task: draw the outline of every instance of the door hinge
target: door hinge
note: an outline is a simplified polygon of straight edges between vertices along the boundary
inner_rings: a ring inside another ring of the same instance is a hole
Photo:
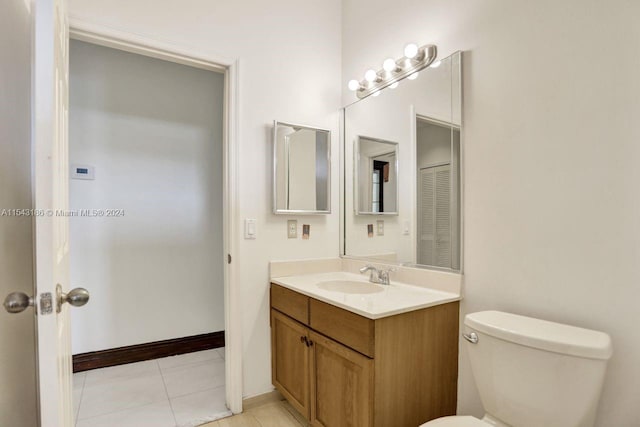
[[[228,264],[231,264],[232,260],[232,258],[230,254],[227,255],[227,260]]]

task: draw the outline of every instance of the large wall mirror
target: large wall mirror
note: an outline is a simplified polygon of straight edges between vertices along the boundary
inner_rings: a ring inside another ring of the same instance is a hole
[[[342,146],[344,171],[343,206],[343,255],[455,271],[462,270],[461,117],[462,94],[461,87],[461,53],[457,52],[421,71],[416,78],[403,80],[393,89],[384,89],[376,96],[369,96],[344,108],[344,128]]]
[[[274,121],[273,133],[273,196],[274,214],[330,214],[330,131],[323,129]]]

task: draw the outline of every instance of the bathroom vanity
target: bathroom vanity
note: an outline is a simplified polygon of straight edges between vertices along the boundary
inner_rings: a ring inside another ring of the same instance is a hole
[[[270,262],[270,311],[273,384],[314,427],[415,427],[429,420],[455,414],[457,393],[459,303],[462,278],[462,233],[463,203],[462,173],[461,52],[456,52],[406,79],[374,94],[371,84],[354,84],[358,100],[342,109],[341,174],[342,189],[340,259]],[[286,182],[298,184],[305,179],[284,180],[285,172],[277,166],[296,166],[291,145],[308,139],[304,127],[274,124],[274,153],[283,155],[274,157],[274,212],[278,213],[278,197],[296,190],[287,187]],[[325,185],[316,172],[316,183],[305,186],[306,197]],[[378,281],[392,284],[371,284],[361,272],[376,271]],[[307,153],[326,153],[316,136],[316,150],[308,149]],[[316,154],[315,171],[323,170]],[[314,163],[300,168],[312,172]],[[388,70],[383,76],[399,77]]]
[[[459,294],[399,284],[384,286],[371,284],[361,275],[339,272],[272,278],[270,293],[273,384],[295,408],[315,426],[335,427],[340,426],[413,427],[437,417],[456,414],[458,351]]]

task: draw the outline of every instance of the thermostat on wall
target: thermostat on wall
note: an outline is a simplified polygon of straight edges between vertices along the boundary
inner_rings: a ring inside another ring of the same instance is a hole
[[[71,179],[91,180],[95,180],[95,170],[93,166],[85,165],[71,165],[71,173],[70,175]]]

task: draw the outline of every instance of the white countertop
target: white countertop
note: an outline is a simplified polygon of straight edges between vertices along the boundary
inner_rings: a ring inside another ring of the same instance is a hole
[[[396,282],[392,280],[390,285],[376,285],[368,283],[368,275],[363,275],[344,272],[331,272],[327,273],[307,274],[303,275],[271,278],[271,282],[319,300],[339,307],[371,319],[376,319],[460,300],[461,296],[457,294],[411,285]],[[354,294],[324,289],[318,286],[319,283],[331,281],[350,281],[366,283],[379,288],[380,292],[365,294]]]

